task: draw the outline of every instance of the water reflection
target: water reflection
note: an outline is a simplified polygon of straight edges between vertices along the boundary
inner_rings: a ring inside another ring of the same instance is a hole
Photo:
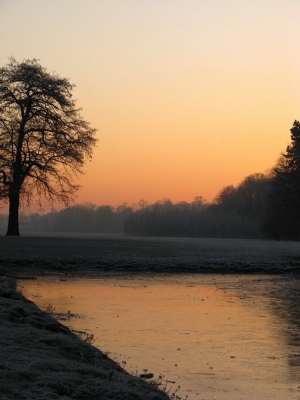
[[[286,277],[273,279],[272,285],[267,294],[270,300],[271,308],[275,315],[279,316],[284,322],[285,327],[284,336],[289,347],[290,351],[288,358],[288,364],[292,367],[289,371],[295,379],[300,377],[298,368],[292,368],[300,366],[300,347],[299,349],[300,341],[300,296],[299,277],[294,275]]]
[[[58,313],[78,313],[82,318],[69,318],[62,322],[74,329],[87,331],[94,334],[97,339],[94,344],[124,365],[131,372],[152,372],[181,386],[180,396],[189,395],[188,399],[300,399],[300,392],[298,388],[299,374],[299,297],[298,278],[291,277],[202,275],[188,276],[134,276],[69,279],[61,282],[59,278],[40,278],[36,281],[18,282],[18,289],[22,288],[23,294],[42,308],[52,303]]]

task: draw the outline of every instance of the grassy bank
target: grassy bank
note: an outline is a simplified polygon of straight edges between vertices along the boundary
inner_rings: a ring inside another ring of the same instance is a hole
[[[153,385],[147,383],[141,379],[130,375],[98,349],[81,340],[67,328],[62,325],[14,290],[8,286],[4,279],[0,281],[0,348],[1,352],[0,363],[0,377],[1,399],[30,400],[78,399],[91,400],[104,400],[108,399],[117,400],[167,400],[168,396],[160,391]]]

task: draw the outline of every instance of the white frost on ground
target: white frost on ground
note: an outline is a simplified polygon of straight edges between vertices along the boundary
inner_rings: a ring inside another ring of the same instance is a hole
[[[255,273],[259,272],[272,273],[298,271],[300,263],[299,243],[238,239],[210,239],[130,237],[114,235],[71,235],[52,235],[45,236],[0,237],[0,272],[9,274],[13,270],[19,270],[24,273],[35,269],[50,271],[86,272],[90,271],[99,272],[103,271],[116,272],[221,272]]]

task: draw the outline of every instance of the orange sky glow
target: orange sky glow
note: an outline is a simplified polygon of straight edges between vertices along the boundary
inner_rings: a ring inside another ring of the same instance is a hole
[[[0,65],[5,65],[11,55],[19,61],[25,58],[37,58],[47,69],[67,78],[76,85],[74,96],[85,118],[97,129],[98,144],[91,162],[87,163],[84,176],[79,180],[82,187],[78,194],[77,203],[85,203],[117,205],[125,202],[132,204],[144,199],[151,203],[166,197],[174,201],[192,201],[195,196],[202,196],[210,202],[225,185],[238,183],[252,173],[263,172],[272,167],[290,140],[289,130],[295,119],[300,119],[300,2],[296,0],[185,0],[110,0],[70,0],[46,2],[35,0],[0,0],[0,40],[1,44]]]

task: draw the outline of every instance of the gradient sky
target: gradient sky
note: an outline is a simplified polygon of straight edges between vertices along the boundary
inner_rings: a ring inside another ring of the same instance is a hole
[[[85,168],[86,173],[80,181],[82,188],[78,194],[77,202],[117,205],[123,202],[135,203],[142,199],[152,202],[167,197],[175,202],[183,200],[190,202],[196,195],[201,195],[210,202],[225,185],[237,184],[250,173],[264,172],[273,165],[290,140],[290,129],[294,120],[300,118],[300,0],[294,0],[39,0],[0,0],[0,66],[5,65],[11,55],[21,62],[24,58],[37,58],[43,66],[76,84],[74,96],[86,119],[97,129],[99,141],[92,160]]]

